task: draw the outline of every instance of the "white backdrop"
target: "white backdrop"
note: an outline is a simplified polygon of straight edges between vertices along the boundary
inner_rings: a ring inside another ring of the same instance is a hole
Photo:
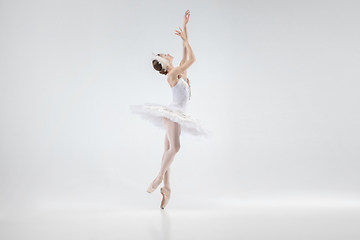
[[[0,212],[61,208],[103,207],[134,208],[157,208],[162,196],[157,191],[150,195],[145,190],[158,173],[163,152],[164,132],[130,112],[129,105],[147,102],[168,104],[172,101],[171,90],[165,77],[154,70],[151,64],[151,53],[169,53],[175,57],[174,66],[178,65],[182,56],[182,39],[174,33],[183,23],[183,15],[188,8],[191,14],[188,26],[189,40],[197,60],[187,73],[192,85],[192,96],[188,106],[188,114],[202,120],[213,133],[212,142],[198,142],[181,135],[181,148],[173,163],[171,176],[172,198],[168,206],[174,208],[200,208],[206,206],[229,206],[244,203],[337,203],[341,204],[360,203],[359,181],[360,131],[359,94],[360,34],[358,30],[360,4],[355,1],[87,1],[4,1],[0,2],[0,191]]]

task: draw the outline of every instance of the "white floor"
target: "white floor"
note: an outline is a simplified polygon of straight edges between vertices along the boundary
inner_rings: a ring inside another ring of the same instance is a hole
[[[195,209],[175,209],[170,207],[164,210],[159,209],[141,210],[126,210],[116,209],[50,210],[25,214],[20,214],[0,217],[0,240],[23,239],[50,240],[64,239],[68,240],[97,239],[136,239],[143,240],[152,239],[160,240],[164,239],[180,240],[203,239],[209,240],[214,239],[229,240],[233,239],[280,240],[323,240],[360,240],[360,208],[338,207],[284,207],[245,206],[233,208]]]

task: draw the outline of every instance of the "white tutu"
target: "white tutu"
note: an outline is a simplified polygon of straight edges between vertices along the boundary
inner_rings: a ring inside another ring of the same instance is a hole
[[[156,126],[160,128],[166,130],[162,122],[162,117],[168,118],[168,119],[181,125],[181,132],[191,137],[195,137],[196,139],[209,140],[212,136],[211,132],[207,129],[201,121],[190,116],[186,114],[187,101],[189,97],[189,89],[187,83],[181,77],[177,84],[172,88],[173,96],[173,101],[170,105],[166,105],[150,103],[145,103],[142,105],[130,105],[131,112],[135,114],[139,114],[141,118],[147,120]]]

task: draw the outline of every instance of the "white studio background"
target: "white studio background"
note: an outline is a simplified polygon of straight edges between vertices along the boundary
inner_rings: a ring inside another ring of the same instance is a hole
[[[0,208],[1,212],[61,208],[103,207],[136,208],[158,208],[161,196],[157,191],[150,196],[145,190],[158,173],[163,152],[164,132],[138,116],[131,114],[129,105],[149,103],[169,104],[172,100],[171,91],[165,76],[158,74],[151,66],[151,53],[169,53],[175,57],[173,65],[178,66],[182,56],[182,39],[174,33],[182,25],[185,11],[189,8],[191,15],[188,26],[189,40],[198,61],[187,71],[192,85],[192,97],[189,102],[188,113],[204,122],[214,135],[210,142],[200,142],[181,136],[181,150],[176,156],[171,168],[172,208],[232,205],[255,202],[289,203],[334,202],[347,204],[360,202],[359,178],[360,62],[359,2],[355,1],[87,1],[1,1],[0,3],[0,141]]]

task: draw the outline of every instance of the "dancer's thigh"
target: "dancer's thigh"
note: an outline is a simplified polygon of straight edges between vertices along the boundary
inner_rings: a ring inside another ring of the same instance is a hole
[[[180,135],[181,131],[180,127],[182,127],[177,123],[172,121],[166,118],[163,118],[163,120],[164,126],[166,130],[166,134],[170,143],[170,147],[172,147],[179,151],[180,148]]]

